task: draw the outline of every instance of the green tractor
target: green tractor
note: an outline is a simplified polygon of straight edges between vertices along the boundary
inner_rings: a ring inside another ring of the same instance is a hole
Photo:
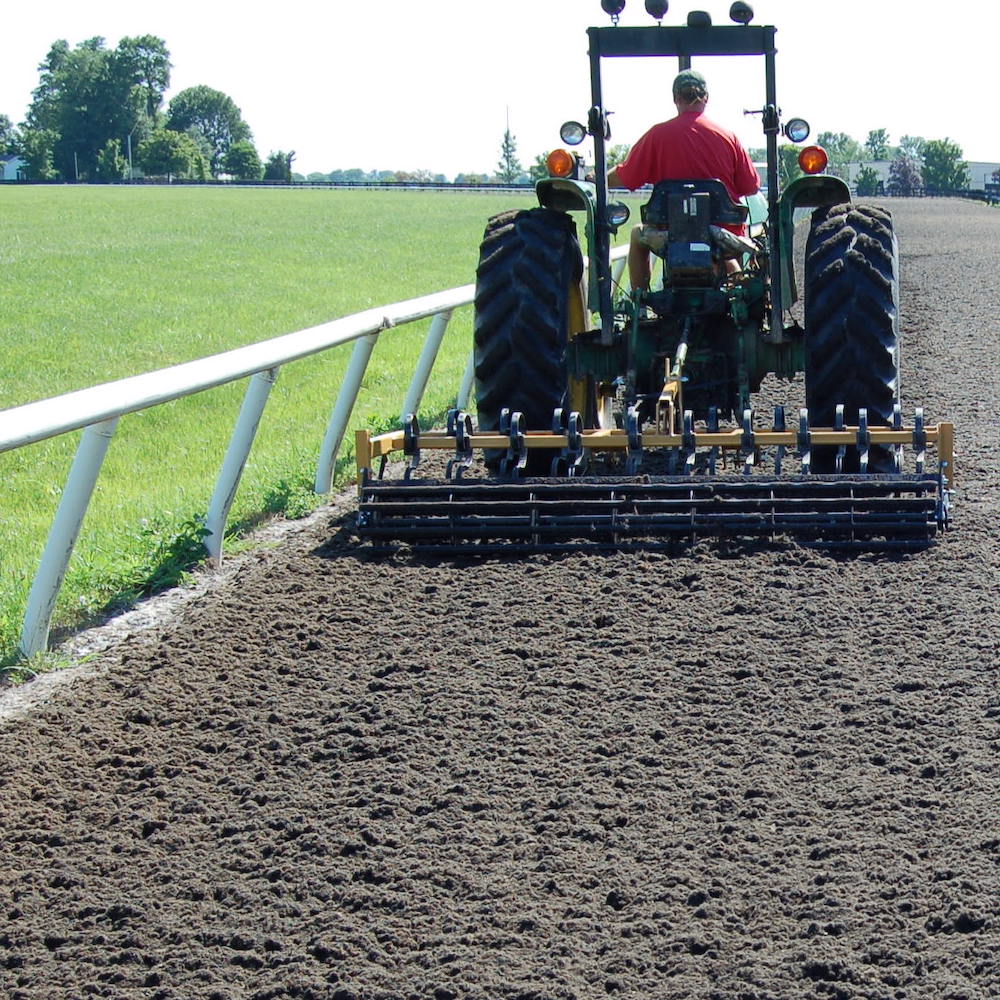
[[[754,25],[748,4],[732,4],[732,25],[714,27],[707,12],[691,12],[684,26],[625,27],[617,23],[625,0],[602,0],[613,26],[589,28],[591,101],[586,123],[567,121],[560,133],[568,147],[549,155],[550,176],[537,182],[538,207],[502,213],[489,221],[481,247],[475,294],[474,351],[477,430],[466,413],[452,413],[446,433],[420,433],[413,419],[402,433],[402,447],[412,458],[423,447],[454,448],[447,481],[387,483],[370,474],[372,451],[360,448],[361,533],[377,540],[492,550],[589,544],[620,546],[631,541],[711,535],[793,535],[812,544],[874,548],[923,546],[947,524],[953,431],[949,424],[903,426],[899,386],[898,249],[889,212],[853,203],[846,183],[824,172],[827,156],[819,146],[804,147],[798,159],[805,175],[782,188],[779,181],[778,139],[805,142],[810,129],[803,119],[781,120],[775,85],[775,27]],[[608,58],[675,57],[678,69],[689,69],[693,56],[763,56],[765,92],[759,114],[766,143],[765,193],[735,202],[718,179],[665,180],[652,187],[641,220],[664,234],[653,252],[660,278],[649,291],[627,289],[612,259],[612,236],[629,221],[629,209],[609,195],[607,158],[610,130],[602,90],[602,61]],[[759,427],[751,402],[767,375],[791,379],[804,373],[805,406],[791,422],[779,405],[769,426]],[[803,208],[813,213],[805,245],[803,323],[791,318],[798,294],[793,263],[795,223]],[[474,447],[483,448],[487,477],[469,475]],[[593,141],[593,169],[572,148]],[[916,450],[915,473],[903,471],[906,444]],[[927,470],[927,444],[936,446],[937,465]],[[581,251],[576,216],[583,222],[587,253]],[[667,4],[646,3],[659,22]],[[745,238],[725,227],[747,223]],[[736,474],[719,474],[719,458]]]

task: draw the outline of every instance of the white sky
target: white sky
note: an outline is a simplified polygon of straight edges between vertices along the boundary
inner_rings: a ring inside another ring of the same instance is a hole
[[[611,24],[597,0],[303,0],[282,4],[248,4],[187,0],[137,4],[136,0],[51,0],[47,3],[17,4],[0,39],[0,112],[20,123],[38,80],[38,66],[55,40],[64,38],[71,46],[99,34],[112,49],[122,36],[153,34],[165,39],[173,66],[167,100],[182,89],[202,83],[229,94],[241,109],[263,158],[273,150],[297,151],[293,169],[304,174],[341,168],[429,170],[452,178],[458,172],[494,172],[508,115],[523,165],[559,143],[558,126],[568,118],[584,119],[590,98],[586,27]],[[898,0],[757,0],[755,23],[777,25],[777,88],[784,115],[806,117],[814,131],[844,131],[863,142],[870,129],[887,128],[894,144],[904,134],[957,141],[969,161],[1000,160],[1000,135],[995,128],[996,35],[992,28],[993,0],[955,0],[945,5]],[[613,142],[633,142],[650,124],[673,114],[668,88],[676,67],[674,60],[605,60],[605,103],[612,112]],[[744,118],[742,110],[763,105],[763,59],[695,59],[711,90],[710,116],[736,130],[748,146],[763,146],[759,118]],[[664,24],[680,24],[691,8],[708,10],[716,24],[728,24],[729,0],[672,0]],[[642,0],[627,0],[621,24],[652,25]]]

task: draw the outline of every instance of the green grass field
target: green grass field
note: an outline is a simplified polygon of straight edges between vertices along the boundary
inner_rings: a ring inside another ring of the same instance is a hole
[[[13,186],[0,189],[4,237],[0,242],[0,313],[8,360],[0,372],[0,409],[260,341],[368,308],[473,281],[477,247],[486,218],[519,197],[358,191]],[[161,563],[172,563],[174,539],[206,508],[246,385],[238,384],[124,418],[114,439],[61,596],[56,621],[65,624],[142,591]],[[305,502],[322,437],[351,350],[350,346],[285,366],[271,397],[233,512],[234,523],[248,522],[261,512]],[[18,637],[26,598],[79,436],[74,434],[0,456],[0,656],[8,656]],[[386,335],[376,349],[353,424],[383,424],[400,404],[428,325],[421,322]],[[455,315],[424,406],[429,414],[444,409],[455,395],[470,344],[470,309]]]
[[[0,186],[3,226],[0,248],[0,323],[8,358],[0,373],[0,409],[228,350],[366,309],[472,282],[485,221],[501,209],[533,205],[530,195],[435,192],[137,187]],[[98,611],[128,602],[191,561],[199,516],[204,515],[245,389],[241,383],[122,418],[104,466],[57,608],[56,625],[71,627]],[[269,402],[231,517],[236,534],[264,513],[307,509],[320,444],[352,348],[348,346],[284,366]],[[19,635],[27,596],[79,437],[76,433],[0,455],[0,660],[9,663]],[[395,420],[430,321],[402,327],[380,338],[351,425],[382,427]],[[471,308],[454,315],[420,414],[435,417],[453,404],[471,345]],[[351,475],[351,442],[346,439],[340,462],[341,476]]]

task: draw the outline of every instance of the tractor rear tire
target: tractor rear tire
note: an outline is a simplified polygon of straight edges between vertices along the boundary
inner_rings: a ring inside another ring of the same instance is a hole
[[[806,401],[811,426],[834,426],[837,404],[843,404],[846,425],[857,425],[859,408],[867,408],[869,427],[891,425],[894,407],[900,400],[898,328],[898,248],[889,212],[874,206],[844,204],[815,210],[806,246],[804,316],[806,333],[805,354]],[[892,448],[873,445],[869,451],[869,473],[890,473],[896,471]],[[835,472],[836,447],[830,446],[812,448],[812,471],[819,473]],[[842,471],[853,472],[860,470],[859,450],[852,445],[845,454]]]
[[[475,388],[480,432],[494,432],[499,428],[501,409],[523,413],[525,430],[551,430],[554,409],[567,405],[567,375],[566,350],[584,266],[573,219],[564,212],[543,208],[505,212],[489,220],[481,246],[475,295],[474,344]],[[543,475],[549,472],[552,455],[547,451],[530,450],[526,475]],[[487,465],[495,466],[501,457],[499,452],[487,452]]]

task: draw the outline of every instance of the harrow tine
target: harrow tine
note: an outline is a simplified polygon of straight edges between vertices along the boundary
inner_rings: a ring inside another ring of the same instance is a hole
[[[527,463],[527,445],[522,427],[523,421],[523,414],[519,412],[511,413],[504,409],[501,413],[501,430],[507,423],[507,431],[509,435],[509,442],[507,454],[500,460],[500,472],[503,479],[516,480]]]
[[[421,458],[419,439],[420,439],[420,428],[416,413],[409,413],[404,421],[404,454],[409,458],[403,476],[405,480],[410,480],[413,473],[419,465]]]
[[[464,471],[472,466],[473,460],[473,449],[471,439],[473,431],[472,416],[458,409],[449,410],[447,428],[448,434],[455,437],[455,456],[448,461],[446,467],[446,479],[461,479]]]
[[[900,443],[892,446],[894,469],[896,474],[902,474],[903,470],[903,466],[904,446]],[[903,426],[902,415],[902,409],[899,403],[895,403],[893,409],[892,428],[896,431],[901,430]]]
[[[811,455],[811,437],[809,423],[808,409],[802,408],[799,415],[799,425],[797,449],[801,464],[801,475],[810,475]]]
[[[743,411],[743,419],[741,443],[741,457],[743,461],[743,475],[752,475],[755,462],[755,450],[753,426],[753,410],[748,408]]]
[[[566,410],[560,406],[553,410],[551,429],[553,434],[567,434],[567,419]],[[559,454],[553,457],[550,467],[550,474],[554,477],[563,477],[567,474],[566,455],[565,447]]]
[[[556,408],[553,413],[552,430],[554,434],[566,435],[567,443],[558,455],[553,458],[551,465],[551,474],[555,477],[575,477],[582,471],[585,459],[582,431],[582,422],[579,412],[568,412],[563,408]]]
[[[837,404],[834,425],[834,429],[838,431],[843,431],[845,426],[844,413],[844,404]],[[839,445],[836,452],[835,466],[837,474],[842,474],[843,470],[843,464],[846,453],[846,445]]]
[[[926,457],[926,449],[927,439],[924,421],[924,412],[922,407],[916,407],[915,414],[913,441],[916,454],[916,474],[923,474]]]
[[[696,452],[693,415],[692,410],[685,410],[683,416],[683,456],[684,460],[683,469],[685,475],[691,475],[695,470]]]
[[[775,406],[773,428],[775,432],[786,432],[786,424],[784,406],[779,404]],[[782,470],[783,460],[787,450],[785,445],[779,445],[776,450],[775,461],[775,474],[780,477]]]
[[[870,437],[868,426],[868,421],[867,408],[860,406],[858,414],[859,423],[857,436],[857,440],[860,457],[860,470],[863,475],[868,472],[869,459]]]
[[[637,404],[633,404],[628,410],[626,419],[628,448],[627,449],[626,470],[629,475],[636,475],[642,463],[642,452],[643,448],[642,435],[642,423]]]
[[[713,406],[708,408],[707,425],[707,429],[709,433],[718,433],[719,429],[719,416],[717,407]],[[712,446],[709,452],[708,463],[708,470],[710,475],[715,475],[719,449],[717,446]]]

